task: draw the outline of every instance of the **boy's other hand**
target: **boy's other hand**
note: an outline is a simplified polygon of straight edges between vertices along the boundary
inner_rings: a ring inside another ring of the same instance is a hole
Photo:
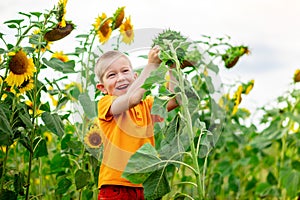
[[[160,64],[161,62],[160,57],[159,59],[159,55],[160,49],[158,45],[155,46],[149,51],[148,56],[148,63],[151,64]]]

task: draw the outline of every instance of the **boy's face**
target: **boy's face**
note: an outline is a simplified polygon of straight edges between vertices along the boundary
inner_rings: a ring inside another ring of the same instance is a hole
[[[126,93],[129,87],[133,82],[136,79],[137,75],[133,70],[129,62],[126,58],[122,57],[121,57],[117,59],[104,71],[102,78],[102,83],[97,83],[97,88],[103,92],[104,94],[108,94],[112,96],[120,96]]]

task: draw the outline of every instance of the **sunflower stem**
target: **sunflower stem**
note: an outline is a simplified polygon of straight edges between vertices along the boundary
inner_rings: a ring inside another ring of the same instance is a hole
[[[3,188],[4,177],[6,172],[6,166],[8,155],[9,147],[7,144],[5,148],[6,148],[5,156],[3,161],[2,172],[0,182],[0,194],[2,194]]]
[[[193,126],[190,112],[188,106],[188,98],[186,94],[185,93],[185,86],[183,77],[184,75],[181,70],[180,65],[180,63],[173,45],[169,45],[172,53],[172,57],[174,60],[176,65],[176,69],[178,76],[179,87],[181,92],[180,94],[183,106],[181,106],[184,118],[186,121],[187,132],[189,137],[191,151],[192,159],[193,164],[196,172],[194,173],[196,177],[197,189],[198,194],[199,198],[203,199],[204,195],[204,191],[202,191],[202,184],[201,180],[199,164],[198,163],[198,159],[195,146],[193,139],[194,139]]]

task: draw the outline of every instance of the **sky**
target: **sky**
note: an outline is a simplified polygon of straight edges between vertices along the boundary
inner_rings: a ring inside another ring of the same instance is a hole
[[[135,29],[143,29],[147,28],[160,29],[165,29],[169,28],[178,31],[193,40],[200,39],[200,35],[208,35],[214,37],[223,37],[227,35],[231,37],[230,43],[237,45],[245,45],[249,47],[251,54],[241,58],[236,66],[229,70],[220,66],[220,74],[221,78],[224,82],[233,81],[239,81],[246,82],[254,78],[255,82],[254,87],[250,94],[243,98],[241,105],[251,110],[260,107],[268,105],[287,90],[292,82],[293,75],[296,69],[300,69],[300,0],[294,0],[187,0],[183,1],[165,0],[92,0],[85,1],[79,0],[69,0],[67,6],[67,13],[66,18],[76,24],[78,33],[86,33],[94,22],[96,17],[104,11],[107,15],[112,15],[117,8],[125,6],[125,16],[130,15]],[[0,32],[9,34],[9,31],[3,23],[4,21],[21,18],[18,12],[24,12],[35,11],[42,12],[53,7],[59,1],[53,0],[12,0],[6,1],[2,0],[0,3]],[[70,42],[68,45],[64,44],[58,47],[74,49],[74,43]],[[72,32],[70,37],[76,37],[76,32]],[[0,43],[0,47],[4,44]]]

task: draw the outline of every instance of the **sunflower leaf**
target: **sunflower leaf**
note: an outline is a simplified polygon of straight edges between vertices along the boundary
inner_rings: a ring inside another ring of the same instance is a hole
[[[45,124],[47,128],[60,137],[62,137],[64,134],[64,125],[61,119],[57,113],[51,115],[49,112],[44,112],[42,115],[42,119]]]
[[[75,68],[75,61],[73,60],[69,60],[71,61],[64,62],[59,59],[55,58],[50,58],[52,59],[48,60],[45,58],[41,59],[43,60],[44,64],[51,68],[60,72],[67,73],[75,73],[74,66]]]
[[[96,105],[94,101],[92,101],[87,93],[83,93],[78,96],[78,98],[82,107],[84,111],[84,112],[89,119],[92,119],[97,116],[96,110]]]

